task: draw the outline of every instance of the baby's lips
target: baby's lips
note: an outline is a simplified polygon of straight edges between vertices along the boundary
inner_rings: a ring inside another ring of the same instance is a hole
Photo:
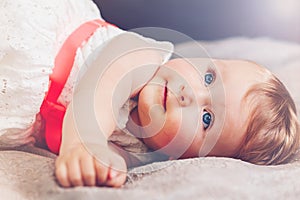
[[[167,82],[164,88],[164,92],[163,96],[164,94],[163,99],[163,105],[165,112],[166,110],[166,105],[167,101],[168,91]]]

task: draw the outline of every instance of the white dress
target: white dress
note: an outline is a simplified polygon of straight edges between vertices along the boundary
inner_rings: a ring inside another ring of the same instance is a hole
[[[0,0],[0,148],[12,147],[34,142],[33,135],[41,130],[41,122],[38,114],[47,89],[48,91],[49,76],[52,72],[54,64],[55,57],[61,46],[68,36],[83,23],[95,19],[102,19],[99,11],[96,5],[90,0]],[[126,32],[113,26],[108,26],[107,28],[103,27],[98,29],[82,47],[77,49],[75,60],[71,73],[65,86],[59,98],[59,102],[67,106],[71,99],[74,85],[77,79],[79,71],[82,67],[88,67],[83,64],[88,56],[97,48],[110,39],[120,34]],[[125,124],[128,119],[129,109],[126,108],[119,117],[119,119],[123,125],[122,130],[118,129],[114,132],[122,132],[123,137],[112,137],[111,140],[117,142],[121,147],[124,140],[124,147],[133,146],[138,142],[137,148],[134,147],[129,150],[134,149],[139,152],[138,147],[141,153],[146,152],[139,140],[135,140],[134,137],[124,137],[124,132],[130,134],[126,130]],[[170,57],[170,53],[163,56],[164,62]],[[147,40],[148,43],[155,42]],[[146,162],[150,161],[147,157]]]
[[[33,125],[35,121],[49,83],[49,76],[52,72],[54,64],[55,57],[62,44],[69,35],[83,23],[95,19],[101,19],[100,13],[96,5],[90,0],[18,0],[0,0],[0,147],[10,147],[25,144],[33,141],[32,135],[36,128]],[[114,27],[108,28],[99,28],[82,49],[78,49],[74,65],[71,74],[63,91],[59,99],[62,104],[67,105],[70,100],[74,83],[76,79],[77,74],[85,59],[92,51],[102,43],[112,37],[124,31]]]

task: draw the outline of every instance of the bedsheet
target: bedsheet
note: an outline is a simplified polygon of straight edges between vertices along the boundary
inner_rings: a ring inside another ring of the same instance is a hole
[[[65,189],[58,186],[53,174],[55,156],[47,151],[29,146],[11,150],[0,151],[0,199],[102,199],[133,199],[162,199],[166,200],[195,199],[300,199],[300,152],[291,163],[275,166],[258,166],[239,160],[228,158],[207,157],[173,161],[159,162],[135,168],[129,170],[126,184],[120,188],[81,187]],[[280,77],[293,95],[299,111],[300,103],[300,82],[298,78],[300,71],[300,45],[266,38],[230,38],[216,41],[199,41],[211,57],[218,58],[240,58],[252,60],[264,65]],[[198,55],[192,43],[177,44],[176,51],[185,52],[192,57]]]

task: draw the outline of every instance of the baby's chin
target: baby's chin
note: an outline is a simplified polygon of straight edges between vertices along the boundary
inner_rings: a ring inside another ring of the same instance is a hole
[[[164,110],[164,106],[165,86],[157,83],[150,82],[140,91],[138,101],[139,115],[140,115],[144,118],[149,118],[149,116],[155,114],[160,114],[158,115],[164,114],[165,108]]]
[[[164,125],[166,120],[166,116],[165,111],[162,105],[157,103],[153,103],[156,101],[152,100],[154,99],[148,98],[147,91],[141,91],[139,98],[138,105],[138,112],[140,123],[144,130],[143,133],[145,137],[151,137],[160,132],[162,129]],[[150,97],[152,96],[151,94]]]
[[[155,105],[146,108],[139,105],[138,108],[139,120],[140,118],[141,125],[146,132],[151,134],[147,136],[150,136],[154,134],[159,132],[163,127],[166,119],[166,116],[163,107],[160,105]]]

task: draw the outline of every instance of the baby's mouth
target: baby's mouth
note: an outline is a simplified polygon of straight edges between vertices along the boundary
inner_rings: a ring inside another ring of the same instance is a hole
[[[163,105],[165,112],[166,110],[166,106],[167,96],[168,90],[167,85],[167,81],[164,88],[164,92]]]

